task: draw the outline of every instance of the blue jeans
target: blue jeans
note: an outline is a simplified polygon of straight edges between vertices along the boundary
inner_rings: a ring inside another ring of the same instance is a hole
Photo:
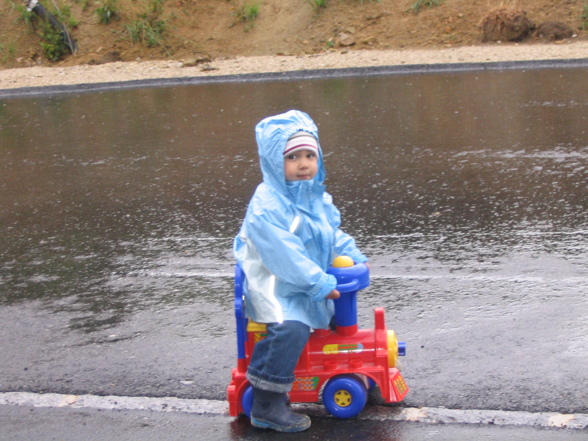
[[[281,323],[273,323],[267,324],[268,336],[255,345],[246,376],[254,388],[283,393],[290,391],[294,380],[294,371],[301,353],[305,346],[310,335],[310,327],[303,323],[296,321],[285,321]]]

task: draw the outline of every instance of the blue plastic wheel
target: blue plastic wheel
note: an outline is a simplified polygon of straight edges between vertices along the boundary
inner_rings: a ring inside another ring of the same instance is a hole
[[[241,405],[243,409],[243,413],[249,418],[251,417],[251,412],[253,405],[253,387],[250,385],[248,385],[245,390],[242,396],[241,401]]]
[[[324,405],[327,411],[335,417],[344,419],[354,417],[359,414],[364,407],[367,401],[367,390],[363,382],[353,377],[347,376],[341,376],[330,380],[324,389],[322,396]]]

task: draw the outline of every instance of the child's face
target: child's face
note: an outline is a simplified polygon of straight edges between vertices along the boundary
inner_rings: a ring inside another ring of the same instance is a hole
[[[297,151],[289,155],[284,157],[284,168],[286,181],[297,181],[313,179],[317,173],[318,169],[318,159],[315,151],[306,149]]]

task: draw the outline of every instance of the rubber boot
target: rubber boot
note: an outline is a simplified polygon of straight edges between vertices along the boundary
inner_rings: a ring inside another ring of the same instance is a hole
[[[256,388],[254,388],[253,397],[253,405],[251,413],[251,423],[254,427],[274,430],[280,432],[300,432],[309,428],[311,424],[311,420],[308,416],[292,412],[287,404],[287,398],[286,394],[268,391]]]

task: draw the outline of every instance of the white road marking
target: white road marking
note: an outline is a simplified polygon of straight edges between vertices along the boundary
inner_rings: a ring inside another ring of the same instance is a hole
[[[564,414],[553,412],[537,412],[484,410],[470,409],[466,410],[424,407],[420,408],[386,407],[382,406],[367,406],[357,418],[361,420],[396,421],[414,422],[434,424],[467,424],[513,426],[545,428],[588,429],[588,414]],[[77,409],[88,408],[107,410],[144,410],[156,412],[180,412],[207,415],[228,415],[228,405],[227,401],[199,399],[184,399],[172,397],[155,398],[151,397],[103,396],[88,395],[43,394],[24,392],[0,392],[0,405],[40,407],[69,408]],[[329,417],[322,406],[315,404],[293,405],[313,416]]]

